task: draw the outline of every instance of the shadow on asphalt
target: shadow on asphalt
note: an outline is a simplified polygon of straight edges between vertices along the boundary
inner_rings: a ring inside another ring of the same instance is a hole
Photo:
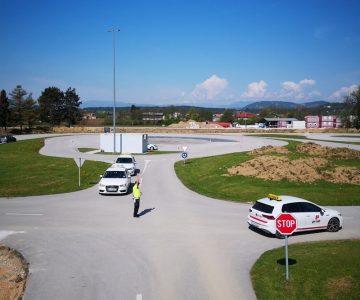
[[[155,209],[156,208],[150,208],[146,209],[139,213],[138,216],[140,217],[146,214],[151,212],[151,211]]]
[[[247,227],[252,231],[259,234],[260,235],[270,238],[277,238],[276,236],[265,232],[255,227],[251,226]],[[313,230],[315,231],[310,231],[296,232],[291,235],[293,236],[297,236],[308,235],[315,234],[323,232],[328,232],[325,230]],[[341,230],[342,228],[338,229]]]

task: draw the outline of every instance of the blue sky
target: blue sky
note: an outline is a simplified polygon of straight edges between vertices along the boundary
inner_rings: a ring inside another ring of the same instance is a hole
[[[116,101],[137,104],[153,104],[222,105],[238,102],[277,100],[300,102],[316,100],[339,101],[360,83],[360,1],[338,0],[259,1],[255,0],[184,1],[123,1],[89,1],[0,0],[0,88],[10,92],[19,84],[36,99],[46,87],[55,86],[63,90],[72,87],[76,89],[84,105],[90,100],[113,101],[113,75],[112,34],[106,31],[115,26],[121,30],[116,36]]]

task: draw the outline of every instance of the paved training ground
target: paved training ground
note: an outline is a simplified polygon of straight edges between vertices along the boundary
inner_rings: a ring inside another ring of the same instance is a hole
[[[210,299],[255,299],[249,276],[250,267],[265,250],[283,246],[283,241],[256,233],[248,229],[246,218],[250,204],[239,204],[209,199],[186,189],[175,175],[173,163],[181,159],[180,154],[141,156],[136,157],[143,181],[141,187],[143,193],[140,209],[143,213],[141,218],[132,218],[133,203],[130,195],[122,196],[100,196],[97,192],[97,186],[80,192],[47,196],[24,197],[8,199],[0,198],[0,240],[21,252],[30,263],[30,277],[25,294],[24,300],[67,299]],[[285,145],[287,142],[258,138],[224,134],[220,135],[202,135],[203,139],[192,139],[179,137],[201,137],[180,135],[150,137],[151,141],[157,143],[161,150],[182,150],[182,146],[188,146],[189,158],[248,150],[266,145]],[[99,135],[78,135],[51,138],[46,140],[46,145],[40,152],[45,155],[75,157],[113,162],[116,156],[78,153],[76,147],[99,147]],[[290,237],[288,243],[333,239],[360,238],[360,207],[334,207],[344,215],[344,229],[337,233],[324,232]],[[347,145],[321,141],[321,144],[342,147]],[[321,139],[330,138],[322,134]],[[359,146],[348,145],[359,150]]]

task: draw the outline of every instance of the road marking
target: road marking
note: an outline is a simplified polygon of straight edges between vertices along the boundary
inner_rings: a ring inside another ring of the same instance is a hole
[[[136,300],[142,300],[142,294],[137,294],[136,296]]]
[[[0,229],[0,241],[4,239],[8,236],[14,234],[21,233],[25,233],[25,231],[9,231],[5,230],[1,231]]]
[[[142,173],[143,175],[145,173],[148,165],[151,161],[152,160],[145,160],[145,164],[144,169]]]
[[[35,213],[6,213],[6,215],[13,216],[43,216],[43,214]]]

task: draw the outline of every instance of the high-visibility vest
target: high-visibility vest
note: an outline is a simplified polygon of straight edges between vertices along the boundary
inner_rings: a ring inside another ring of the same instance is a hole
[[[138,186],[138,184],[135,184],[133,187],[133,195],[134,199],[140,199],[141,194],[140,190]]]

